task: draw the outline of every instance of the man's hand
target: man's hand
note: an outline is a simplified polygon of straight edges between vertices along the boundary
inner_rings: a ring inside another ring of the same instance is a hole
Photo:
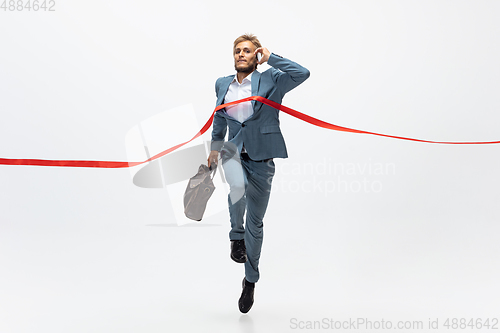
[[[270,52],[267,48],[263,47],[259,47],[261,48],[257,48],[254,53],[256,57],[258,53],[260,53],[262,54],[262,58],[261,58],[260,62],[258,62],[259,65],[264,63],[268,61],[269,58],[271,53]]]
[[[210,169],[211,163],[214,163],[216,166],[218,162],[218,158],[219,152],[216,150],[212,150],[214,151],[211,151],[207,160],[208,162],[208,166]]]

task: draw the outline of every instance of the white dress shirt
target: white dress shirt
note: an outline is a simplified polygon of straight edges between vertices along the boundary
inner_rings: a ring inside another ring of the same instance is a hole
[[[224,103],[228,103],[245,98],[250,97],[251,95],[251,79],[253,72],[243,79],[241,85],[237,79],[237,74],[231,83],[226,94],[224,99]],[[230,106],[225,108],[227,114],[241,123],[250,117],[254,113],[251,101],[249,101]],[[244,145],[242,151],[245,152]]]

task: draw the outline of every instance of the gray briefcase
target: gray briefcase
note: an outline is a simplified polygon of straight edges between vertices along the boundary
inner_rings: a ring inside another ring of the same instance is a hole
[[[184,196],[184,212],[187,218],[201,222],[208,201],[215,189],[213,182],[213,178],[215,175],[217,169],[217,165],[215,163],[213,169],[208,167],[207,165],[201,164],[199,168],[198,173],[189,180]]]

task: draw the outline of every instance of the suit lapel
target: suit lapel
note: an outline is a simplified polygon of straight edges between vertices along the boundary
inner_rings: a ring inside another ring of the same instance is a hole
[[[253,74],[252,73],[251,87],[252,89],[251,90],[252,96],[257,96],[259,90],[261,73],[256,70],[255,70]],[[260,109],[260,108],[262,105],[262,103],[257,104],[257,108],[255,107],[256,101],[253,101],[251,102],[255,113],[256,112]]]
[[[221,84],[219,90],[217,105],[217,106],[223,104],[224,99],[230,85],[235,76],[234,74],[233,76],[226,77],[225,79]]]

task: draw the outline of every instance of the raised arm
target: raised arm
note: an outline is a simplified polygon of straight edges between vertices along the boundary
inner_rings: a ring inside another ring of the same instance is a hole
[[[256,49],[255,54],[261,53],[262,57],[259,64],[266,62],[271,66],[279,70],[273,73],[273,79],[280,88],[283,93],[284,94],[296,87],[306,80],[310,75],[309,70],[302,66],[290,60],[270,52],[267,48],[263,47]]]

